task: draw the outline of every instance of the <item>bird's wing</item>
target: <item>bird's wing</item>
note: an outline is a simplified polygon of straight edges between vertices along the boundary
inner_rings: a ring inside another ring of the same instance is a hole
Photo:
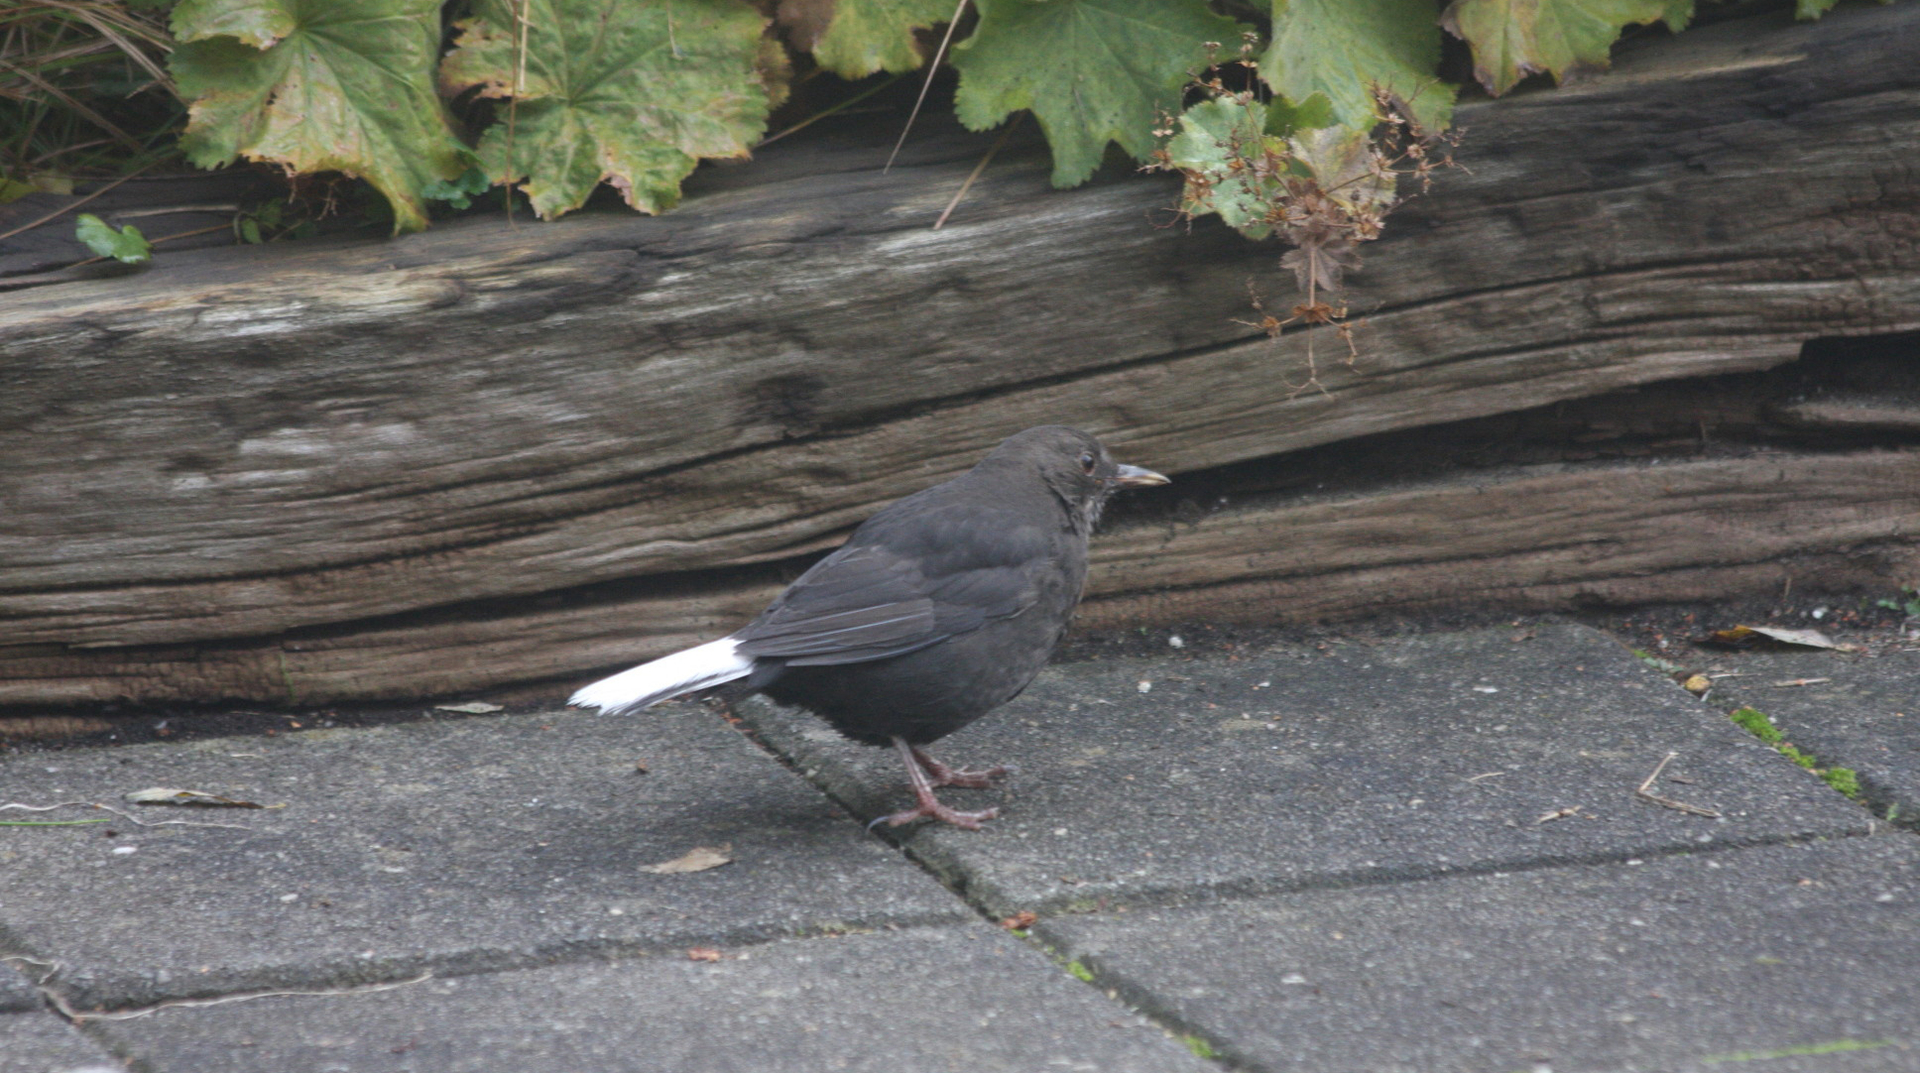
[[[909,523],[866,527],[849,544],[811,568],[761,615],[736,636],[742,655],[782,659],[794,666],[847,664],[905,654],[1024,610],[1038,599],[1041,572],[1052,566],[1052,550],[1044,532],[1002,511],[975,507],[915,511]]]

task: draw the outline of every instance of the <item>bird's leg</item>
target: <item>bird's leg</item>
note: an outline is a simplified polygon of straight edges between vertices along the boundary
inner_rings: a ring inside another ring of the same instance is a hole
[[[911,757],[929,776],[933,787],[951,786],[963,788],[992,788],[995,780],[1013,772],[1013,768],[1006,766],[996,766],[985,769],[954,769],[937,760],[920,748],[910,746]]]
[[[975,812],[966,812],[955,810],[941,803],[933,794],[934,784],[923,769],[917,751],[903,739],[896,736],[892,739],[907,768],[910,782],[917,802],[914,808],[882,817],[889,826],[899,826],[924,818],[934,819],[970,830],[979,830],[983,821],[997,817],[1000,811],[995,807]]]

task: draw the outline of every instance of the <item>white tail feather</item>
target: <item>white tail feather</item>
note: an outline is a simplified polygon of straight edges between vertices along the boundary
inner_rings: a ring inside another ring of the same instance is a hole
[[[590,684],[577,691],[569,700],[571,706],[600,708],[602,714],[617,715],[637,711],[666,698],[744,677],[753,669],[753,659],[737,654],[735,639],[728,637],[660,658]]]

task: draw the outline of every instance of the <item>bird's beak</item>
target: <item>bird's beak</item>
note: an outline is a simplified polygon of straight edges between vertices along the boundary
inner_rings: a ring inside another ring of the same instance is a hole
[[[1117,466],[1117,475],[1111,482],[1118,488],[1129,488],[1171,484],[1169,478],[1156,472],[1137,466],[1122,464]]]

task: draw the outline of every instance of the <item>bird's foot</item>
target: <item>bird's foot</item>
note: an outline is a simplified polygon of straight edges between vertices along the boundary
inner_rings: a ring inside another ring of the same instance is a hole
[[[972,812],[956,810],[934,799],[929,795],[928,799],[922,801],[913,808],[881,817],[879,821],[897,827],[923,819],[932,819],[970,830],[981,830],[983,821],[999,817],[999,808],[991,808]]]
[[[954,771],[897,736],[892,740],[905,765],[916,800],[914,808],[882,817],[873,823],[883,822],[896,827],[922,819],[933,819],[969,830],[979,830],[983,821],[998,817],[999,809],[993,808],[972,812],[955,810],[939,801],[932,792],[936,786],[945,785],[977,788],[991,785],[991,779],[1005,773],[1004,767],[981,771]]]
[[[1001,765],[983,769],[954,769],[937,760],[921,749],[915,747],[910,750],[912,758],[926,773],[933,787],[950,786],[960,788],[984,789],[993,787],[998,779],[1016,773],[1017,769],[1011,766]]]

